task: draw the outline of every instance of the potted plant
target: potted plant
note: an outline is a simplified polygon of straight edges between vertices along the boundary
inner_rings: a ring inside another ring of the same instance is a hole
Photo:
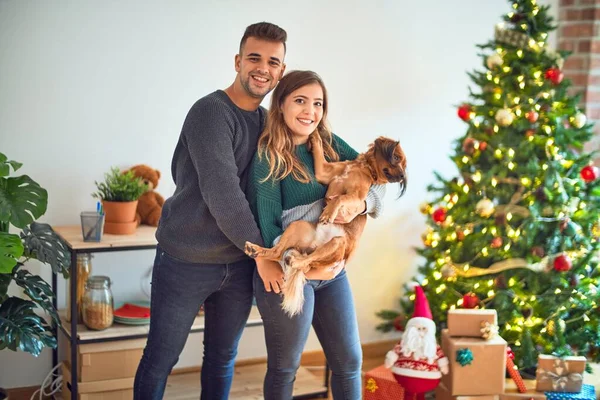
[[[27,175],[11,176],[11,167],[15,173],[23,164],[13,161],[9,161],[5,155],[0,152],[0,350],[7,349],[27,352],[37,357],[45,347],[56,348],[57,342],[51,323],[34,311],[38,308],[42,308],[56,325],[60,327],[60,320],[57,312],[53,305],[54,294],[50,285],[39,276],[29,272],[24,266],[31,259],[36,259],[50,266],[53,273],[60,273],[67,279],[69,274],[70,253],[64,242],[52,229],[48,224],[34,222],[46,212],[48,195],[46,190],[41,187]],[[13,282],[22,289],[24,296],[10,296],[7,291]],[[18,234],[9,232],[11,226],[21,230]]]
[[[117,234],[130,234],[134,233],[137,226],[135,218],[138,200],[147,190],[147,186],[143,181],[141,177],[136,177],[131,169],[122,173],[117,167],[112,167],[109,172],[105,174],[105,180],[99,183],[95,181],[98,191],[92,194],[93,197],[101,199],[105,218],[104,233]]]

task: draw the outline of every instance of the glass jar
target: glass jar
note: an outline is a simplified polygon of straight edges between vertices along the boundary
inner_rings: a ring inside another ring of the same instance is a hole
[[[82,311],[82,299],[84,292],[86,283],[92,272],[92,254],[88,253],[77,254],[77,266],[76,264],[77,272],[76,297],[76,301],[78,312],[78,321],[82,321],[83,316]],[[67,297],[66,295],[67,303],[67,321],[71,322],[71,302],[70,279],[66,284]]]
[[[109,277],[105,276],[92,276],[86,281],[85,290],[82,301],[83,322],[89,329],[96,330],[102,330],[108,328],[113,324],[114,316],[114,308],[112,292],[110,288],[111,284]]]

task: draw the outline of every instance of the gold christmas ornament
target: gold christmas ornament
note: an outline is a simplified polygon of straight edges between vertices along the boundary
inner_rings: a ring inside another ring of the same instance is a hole
[[[487,67],[491,70],[492,69],[497,66],[501,66],[503,63],[503,59],[501,55],[497,53],[494,53],[487,57],[486,62]]]
[[[578,112],[572,119],[572,125],[577,128],[579,129],[584,127],[587,121],[587,119],[586,115],[580,112]]]
[[[546,326],[546,331],[550,336],[554,336],[555,332],[555,324],[554,320],[549,320]]]
[[[479,201],[476,205],[475,209],[477,213],[478,214],[483,217],[486,218],[490,216],[494,213],[494,207],[495,209],[493,202],[487,198],[484,198]]]
[[[514,116],[511,110],[507,109],[501,109],[496,112],[495,119],[497,123],[501,126],[505,127],[511,125],[514,119]]]
[[[448,279],[456,277],[456,273],[454,268],[450,265],[446,264],[442,266],[440,271],[442,275],[443,278]]]
[[[421,236],[422,241],[425,246],[430,247],[432,243],[432,239],[430,235],[427,233],[423,233]]]
[[[432,206],[428,203],[427,202],[423,202],[420,206],[419,209],[422,214],[426,215],[430,214],[432,210]]]

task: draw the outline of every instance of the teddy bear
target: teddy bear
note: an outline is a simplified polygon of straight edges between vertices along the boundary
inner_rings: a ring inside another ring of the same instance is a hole
[[[143,224],[153,226],[157,226],[161,215],[162,207],[164,203],[164,199],[158,192],[154,191],[158,184],[161,175],[160,171],[143,164],[132,166],[129,170],[133,171],[134,175],[142,178],[143,182],[148,185],[148,190],[139,198],[136,213],[136,221],[138,224]]]

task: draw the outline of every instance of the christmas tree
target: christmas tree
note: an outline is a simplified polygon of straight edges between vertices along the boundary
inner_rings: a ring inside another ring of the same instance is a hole
[[[416,279],[426,291],[439,329],[444,327],[448,310],[455,308],[492,308],[498,311],[499,334],[509,342],[519,367],[524,370],[536,366],[538,354],[583,355],[600,361],[600,272],[598,268],[600,197],[599,169],[591,163],[595,154],[584,151],[584,144],[593,137],[592,125],[579,108],[580,96],[569,93],[570,82],[560,71],[568,52],[553,51],[547,43],[548,33],[556,28],[546,6],[539,6],[535,0],[510,1],[512,9],[496,27],[494,40],[478,46],[482,60],[481,68],[468,74],[478,90],[469,89],[470,100],[458,106],[458,116],[466,123],[466,133],[455,142],[454,153],[451,157],[458,170],[454,178],[446,178],[435,172],[436,182],[426,188],[432,198],[421,206],[421,212],[426,215],[427,230],[422,237],[424,245],[416,250],[424,259]],[[382,331],[399,330],[412,311],[412,298],[400,299],[400,311],[384,310],[377,314],[384,320],[377,328]]]

